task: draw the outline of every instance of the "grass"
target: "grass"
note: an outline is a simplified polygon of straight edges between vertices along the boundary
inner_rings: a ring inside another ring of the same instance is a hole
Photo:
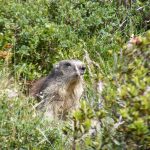
[[[9,73],[9,69],[4,68],[6,69],[1,70],[0,73],[1,84],[0,89],[0,145],[1,149],[38,149],[36,148],[44,149],[42,148],[51,149],[61,149],[63,143],[62,138],[62,133],[61,129],[62,127],[61,122],[50,122],[46,120],[43,119],[42,114],[38,113],[37,112],[34,108],[34,106],[36,103],[34,100],[28,97],[22,93],[21,88],[17,82],[16,84],[14,79]]]

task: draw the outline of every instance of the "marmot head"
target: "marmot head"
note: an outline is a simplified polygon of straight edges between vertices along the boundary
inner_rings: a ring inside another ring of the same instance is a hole
[[[54,65],[55,72],[60,72],[58,73],[62,75],[60,76],[66,77],[66,79],[73,81],[75,81],[82,78],[83,75],[85,71],[85,65],[79,60],[63,60],[61,61],[57,64]]]

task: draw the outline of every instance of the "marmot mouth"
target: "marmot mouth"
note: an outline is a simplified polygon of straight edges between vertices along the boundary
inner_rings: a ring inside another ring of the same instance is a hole
[[[69,79],[68,80],[68,85],[74,84],[80,82],[81,78],[81,76],[77,75],[79,76],[74,76]]]
[[[77,74],[72,77],[72,81],[79,81],[81,78],[81,76]]]

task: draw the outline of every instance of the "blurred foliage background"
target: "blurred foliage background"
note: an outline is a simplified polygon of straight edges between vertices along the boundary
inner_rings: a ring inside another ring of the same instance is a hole
[[[36,1],[20,0],[16,1],[10,0],[6,1],[2,0],[0,10],[0,50],[10,50],[13,54],[11,66],[15,73],[19,76],[32,80],[40,76],[49,72],[52,66],[52,64],[59,60],[69,58],[76,58],[83,59],[86,50],[89,54],[91,59],[99,63],[99,56],[105,61],[112,63],[112,57],[111,53],[119,51],[123,43],[129,39],[132,34],[138,34],[149,29],[149,1],[143,1],[132,2],[131,6],[125,6],[121,3],[119,4],[115,2],[107,1],[77,0],[73,1],[59,0],[54,1],[50,0],[40,0]]]
[[[0,0],[0,69],[1,85],[0,89],[1,93],[0,98],[1,107],[0,116],[1,120],[0,139],[0,145],[3,149],[7,148],[12,149],[65,149],[65,147],[72,149],[115,149],[119,150],[130,149],[138,149],[145,150],[150,148],[150,90],[149,66],[150,56],[150,20],[150,4],[149,0],[121,0],[119,1],[111,0],[19,0]],[[36,79],[49,73],[54,63],[63,59],[79,59],[85,62],[87,69],[85,77],[86,85],[85,94],[82,99],[81,108],[69,117],[69,122],[59,125],[55,128],[56,125],[50,125],[39,117],[34,116],[35,112],[30,109],[36,103],[20,93],[15,97],[9,96],[10,89],[21,89],[25,87],[27,83]],[[94,119],[100,128],[91,135],[88,134],[93,124]],[[14,76],[13,82],[9,77]],[[21,86],[17,85],[21,83]]]

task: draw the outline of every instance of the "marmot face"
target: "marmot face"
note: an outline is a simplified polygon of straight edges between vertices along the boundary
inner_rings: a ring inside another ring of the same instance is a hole
[[[62,76],[67,77],[68,81],[70,80],[71,81],[76,81],[82,78],[83,75],[85,71],[85,66],[81,61],[77,60],[62,60],[64,61],[60,61],[59,64],[56,65],[56,69],[60,71],[62,74]]]

